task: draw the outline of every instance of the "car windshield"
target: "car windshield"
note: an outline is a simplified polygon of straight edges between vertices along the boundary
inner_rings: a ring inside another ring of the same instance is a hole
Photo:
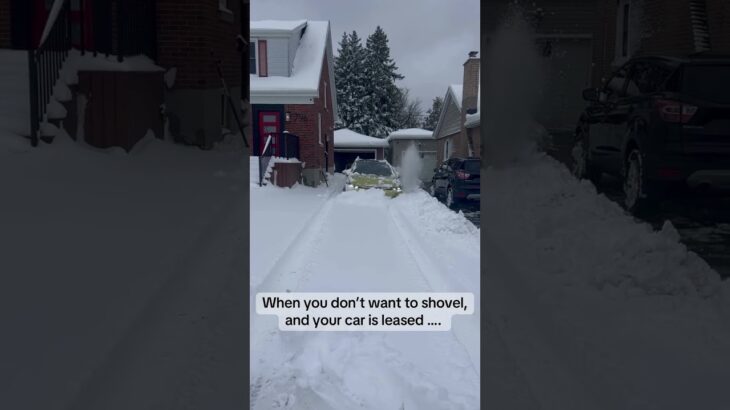
[[[481,165],[479,160],[468,160],[464,162],[464,171],[470,174],[475,174],[479,175],[480,173],[480,165]]]
[[[381,176],[386,176],[388,177],[392,176],[392,172],[390,168],[386,163],[375,160],[365,160],[363,161],[358,161],[355,163],[354,172],[362,174]]]
[[[684,68],[682,80],[683,86],[683,92],[691,96],[717,103],[730,103],[730,65],[689,65]]]

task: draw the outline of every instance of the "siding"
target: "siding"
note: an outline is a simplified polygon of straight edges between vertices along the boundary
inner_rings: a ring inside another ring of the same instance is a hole
[[[443,123],[440,127],[438,135],[433,136],[437,139],[449,135],[460,132],[461,128],[460,120],[461,118],[461,113],[455,102],[451,98],[449,93],[448,96],[449,103],[447,106],[445,114],[444,113]]]
[[[288,43],[288,38],[272,38],[267,39],[268,65],[268,76],[290,76],[289,68]]]

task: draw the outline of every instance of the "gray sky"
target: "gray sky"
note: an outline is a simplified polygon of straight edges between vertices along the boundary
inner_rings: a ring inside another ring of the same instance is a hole
[[[251,16],[252,20],[273,19],[293,20],[297,19],[330,20],[334,53],[344,32],[356,31],[363,41],[380,25],[388,36],[392,56],[405,80],[398,81],[398,85],[410,88],[411,96],[420,99],[424,113],[431,105],[432,99],[437,96],[443,97],[449,84],[460,84],[463,79],[463,64],[472,50],[479,50],[479,0],[474,0],[251,0]]]

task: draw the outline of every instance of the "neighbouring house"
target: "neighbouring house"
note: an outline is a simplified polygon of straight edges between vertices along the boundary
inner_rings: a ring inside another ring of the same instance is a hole
[[[269,140],[273,156],[294,156],[303,163],[302,176],[303,182],[308,185],[318,185],[326,172],[334,172],[334,124],[337,117],[337,106],[330,22],[301,20],[263,20],[250,22],[249,68],[250,80],[250,99],[249,121],[251,128],[253,154],[262,156]],[[284,145],[287,139],[297,138],[297,152],[289,152],[293,144]]]
[[[451,157],[481,157],[480,114],[478,114],[480,93],[480,58],[477,56],[478,52],[472,51],[463,65],[463,84],[451,84],[447,89],[442,110],[433,134],[436,144],[436,161],[438,165]]]
[[[223,76],[230,87],[235,111],[241,110],[244,49],[237,47],[237,37],[244,31],[242,22],[248,20],[248,9],[241,0],[203,0],[192,2],[166,0],[0,0],[0,84],[7,102],[0,105],[0,131],[29,137],[34,146],[39,139],[49,142],[61,133],[99,147],[120,146],[129,149],[151,130],[158,139],[168,134],[177,141],[209,148],[235,125],[233,114],[224,95],[216,64],[220,60]]]
[[[339,172],[348,168],[356,158],[381,160],[385,158],[385,149],[388,148],[388,142],[384,139],[364,135],[346,128],[340,129],[334,131],[334,158],[335,172]]]
[[[390,150],[389,155],[391,164],[396,167],[402,166],[402,158],[409,146],[415,145],[422,160],[422,169],[420,177],[421,181],[430,181],[437,163],[436,159],[437,153],[437,143],[434,139],[433,135],[433,131],[417,128],[411,128],[393,131],[386,139],[389,145]]]
[[[453,84],[448,86],[444,99],[443,106],[436,126],[433,132],[437,154],[435,159],[438,165],[455,155],[455,144],[461,133],[462,127],[462,98],[463,88],[462,84]]]
[[[523,0],[520,5],[535,31],[535,38],[537,50],[543,58],[544,66],[542,70],[544,74],[542,94],[544,99],[537,105],[536,120],[553,135],[572,134],[578,119],[586,104],[582,97],[582,90],[591,86],[592,81],[591,77],[594,46],[594,38],[600,13],[597,9],[598,0]],[[503,20],[509,6],[515,0],[490,0],[484,4],[483,36],[486,47],[482,52],[489,56],[489,43]],[[615,5],[616,0],[604,0]]]
[[[726,0],[597,0],[597,9],[600,19],[594,26],[593,34],[595,41],[593,49],[593,86],[599,86],[617,68],[633,56],[652,55],[687,56],[695,54],[730,54],[730,3]]]

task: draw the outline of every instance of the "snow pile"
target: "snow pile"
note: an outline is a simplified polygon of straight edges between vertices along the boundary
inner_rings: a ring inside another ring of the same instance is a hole
[[[616,204],[596,191],[591,183],[575,180],[563,166],[547,156],[536,154],[513,167],[490,168],[482,175],[485,193],[481,222],[486,228],[484,247],[489,268],[484,279],[490,292],[484,296],[492,338],[487,344],[502,347],[516,373],[522,374],[526,387],[505,386],[503,391],[530,392],[531,399],[546,408],[569,408],[579,402],[578,408],[626,408],[659,409],[712,408],[726,400],[721,381],[730,377],[729,286],[700,258],[682,245],[675,229],[668,223],[658,232],[630,217]]]
[[[421,185],[421,181],[419,178],[423,165],[418,149],[412,141],[402,156],[399,172],[402,188],[404,192],[413,192],[419,189]]]
[[[536,49],[534,34],[517,6],[511,5],[509,14],[498,30],[488,50],[486,74],[484,79],[486,90],[486,105],[491,108],[484,124],[485,129],[484,148],[487,162],[499,166],[518,160],[534,149],[532,126],[534,115],[538,105],[541,101],[540,97],[543,81],[543,62]]]
[[[388,143],[386,140],[365,135],[356,132],[346,128],[342,129],[334,130],[334,147],[375,147],[388,148]]]
[[[593,185],[585,181],[578,181],[562,166],[548,157],[539,157],[521,167],[491,170],[482,176],[489,193],[485,213],[491,231],[503,234],[510,240],[534,243],[537,249],[535,255],[544,272],[548,272],[547,280],[558,280],[578,286],[589,286],[594,289],[613,288],[627,294],[699,295],[705,297],[718,291],[719,277],[703,260],[679,242],[679,235],[669,221],[660,232],[654,232],[650,225],[638,223],[628,216],[619,205],[596,192]]]
[[[0,321],[3,325],[1,351],[13,353],[2,357],[0,395],[4,403],[21,403],[26,408],[86,407],[91,408],[144,408],[153,403],[164,408],[199,407],[195,400],[212,399],[204,391],[220,391],[210,374],[232,375],[224,358],[235,357],[241,346],[233,342],[229,350],[216,350],[227,343],[239,339],[228,330],[237,328],[234,310],[241,293],[233,294],[246,267],[241,250],[248,227],[240,212],[245,198],[244,158],[241,153],[220,153],[172,144],[149,137],[128,155],[120,149],[98,149],[63,138],[22,153],[0,149],[0,247],[2,254],[0,261]],[[212,407],[225,407],[225,398]],[[215,340],[205,339],[215,333]]]

